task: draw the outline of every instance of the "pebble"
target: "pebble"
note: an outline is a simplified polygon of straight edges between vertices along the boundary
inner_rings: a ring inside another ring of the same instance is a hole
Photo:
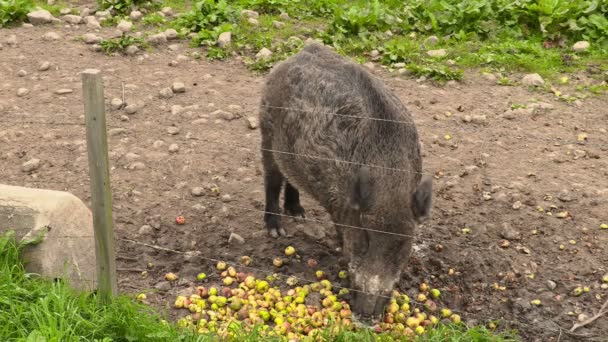
[[[438,58],[447,56],[447,51],[444,49],[439,49],[437,50],[431,50],[427,51],[427,55],[434,58]]]
[[[56,41],[60,39],[61,39],[61,37],[58,33],[54,32],[50,31],[52,32],[47,32],[47,33],[43,35],[43,40],[48,41]]]
[[[280,14],[279,18],[284,21],[286,21],[290,19],[290,17],[288,13],[283,12],[283,13]]]
[[[231,233],[229,237],[228,242],[232,244],[235,243],[239,244],[243,244],[245,243],[245,239],[241,236],[240,235],[235,233]]]
[[[93,16],[86,16],[84,19],[85,25],[86,23],[87,28],[92,29],[101,29],[101,26],[98,20]]]
[[[99,11],[95,12],[95,16],[101,18],[105,19],[106,18],[110,18],[111,16],[111,15],[110,11],[104,10],[103,11]]]
[[[493,74],[492,73],[484,72],[483,74],[482,72],[482,77],[487,80],[491,82],[495,82],[497,81],[497,77]]]
[[[548,289],[550,290],[554,290],[557,286],[557,285],[554,281],[550,280],[547,280],[546,284]]]
[[[272,24],[273,27],[277,29],[281,29],[285,27],[286,25],[285,23],[278,21],[273,21]]]
[[[539,75],[539,74],[535,73],[533,74],[529,74],[525,75],[522,79],[522,84],[526,86],[540,86],[544,84],[545,82],[543,78]]]
[[[590,43],[586,41],[577,41],[572,47],[572,49],[576,52],[583,52],[589,49],[590,47]]]
[[[178,145],[174,143],[169,146],[168,151],[172,153],[175,153],[179,151],[179,145]]]
[[[561,191],[560,192],[557,197],[560,201],[565,202],[569,202],[573,201],[573,198],[570,192],[566,189],[565,189]]]
[[[272,55],[272,51],[266,48],[262,48],[256,55],[256,60],[261,60],[270,58]]]
[[[259,17],[259,13],[255,11],[251,10],[247,10],[245,9],[241,11],[241,15],[250,18],[257,18]]]
[[[217,43],[220,48],[223,48],[229,46],[231,43],[231,32],[229,31],[227,32],[223,32],[218,36]]]
[[[17,91],[17,95],[18,97],[22,97],[28,95],[30,91],[28,89],[24,88],[19,88]]]
[[[180,45],[178,44],[172,44],[168,46],[168,48],[170,51],[174,51],[174,52],[179,50],[180,49]]]
[[[142,12],[135,10],[133,12],[132,10],[129,16],[133,21],[138,21],[142,19],[143,17],[143,16]]]
[[[254,18],[250,18],[246,21],[251,25],[254,26],[258,26],[259,24],[258,20]]]
[[[154,149],[155,148],[159,148],[163,146],[164,145],[164,141],[160,140],[156,140],[153,144]]]
[[[31,172],[35,171],[39,169],[41,165],[41,163],[40,159],[33,158],[26,162],[22,164],[22,171],[25,172]]]
[[[171,114],[174,115],[179,115],[184,109],[185,108],[180,105],[175,105],[171,106]]]
[[[217,110],[213,112],[212,111],[211,115],[217,118],[222,119],[226,121],[231,121],[235,119],[235,117],[233,113],[221,110]]]
[[[439,42],[439,38],[436,36],[430,36],[425,40],[425,44],[430,45],[435,45]]]
[[[231,202],[232,201],[232,197],[228,194],[225,194],[221,196],[221,200],[225,203]]]
[[[69,14],[62,17],[62,19],[66,22],[73,25],[77,25],[83,22],[83,18],[81,16],[75,15],[71,15]]]
[[[514,210],[518,210],[522,207],[522,203],[521,201],[517,201],[513,203],[512,207]]]
[[[257,129],[259,125],[258,123],[258,119],[255,117],[250,117],[252,116],[248,117],[247,118],[247,124],[250,129]]]
[[[38,25],[47,24],[52,22],[53,18],[52,14],[48,11],[43,9],[39,9],[39,10],[34,11],[27,14],[28,21],[33,25]]]
[[[60,14],[62,15],[66,15],[71,13],[71,9],[69,8],[63,8],[60,10]]]
[[[500,232],[502,238],[509,240],[519,240],[521,237],[521,233],[516,230],[508,223],[504,222],[506,223],[503,223],[501,233]]]
[[[174,95],[173,91],[171,88],[167,87],[168,88],[164,88],[159,91],[159,97],[163,99],[168,99],[173,97]]]
[[[179,127],[171,126],[167,128],[167,132],[171,135],[177,135],[180,131]]]
[[[171,290],[171,284],[167,281],[162,281],[158,283],[153,287],[156,289],[163,292],[167,292],[167,291]]]
[[[186,92],[186,88],[184,83],[180,82],[174,82],[171,89],[172,89],[173,92],[178,93],[184,93]]]
[[[129,22],[131,21],[122,20],[118,23],[117,28],[120,32],[125,33],[130,32],[133,26],[133,23]]]
[[[27,72],[24,70],[22,69],[18,71],[17,76],[22,77],[23,77],[27,76]]]
[[[113,98],[111,101],[110,105],[112,110],[117,111],[115,110],[120,110],[123,106],[124,105],[123,101],[119,98]]]
[[[152,235],[154,231],[153,228],[149,225],[142,225],[138,231],[138,234],[141,235]]]
[[[195,197],[199,197],[203,195],[204,193],[204,189],[201,187],[195,187],[190,190],[191,195]]]
[[[126,133],[127,131],[127,129],[125,128],[113,128],[108,131],[108,135],[113,136],[121,135]]]
[[[45,61],[41,63],[38,68],[39,71],[45,71],[49,70],[50,66],[50,62],[46,61]]]
[[[368,70],[373,71],[375,68],[375,66],[373,62],[367,62],[362,65],[368,69]]]
[[[132,115],[136,113],[139,109],[139,106],[135,104],[130,104],[125,107],[125,112],[130,115]]]
[[[159,45],[167,42],[167,36],[163,33],[159,33],[157,34],[151,35],[146,38],[146,41],[151,44],[154,45]]]
[[[101,42],[102,40],[102,38],[92,33],[87,33],[82,36],[83,41],[87,44],[96,44]]]
[[[72,89],[64,88],[63,89],[59,89],[54,92],[58,95],[66,95],[72,93],[73,91]]]
[[[171,17],[173,15],[173,11],[171,7],[164,7],[161,9],[161,13],[162,13],[166,16]]]
[[[16,35],[10,35],[5,41],[8,46],[16,46],[17,44],[17,39]]]
[[[135,162],[131,164],[128,167],[129,170],[141,170],[145,169],[145,164],[142,162]]]
[[[137,46],[133,45],[131,45],[127,47],[125,51],[128,56],[133,56],[137,54],[140,50]]]
[[[174,40],[178,38],[178,32],[174,29],[167,29],[164,33],[167,39],[170,40]]]

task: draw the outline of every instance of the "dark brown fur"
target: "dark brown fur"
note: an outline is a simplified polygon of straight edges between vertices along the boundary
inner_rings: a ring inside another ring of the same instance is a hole
[[[279,198],[281,187],[285,183],[285,210],[288,215],[304,216],[304,210],[300,205],[298,189],[305,191],[318,201],[330,214],[338,230],[344,252],[350,259],[351,284],[356,290],[385,295],[389,293],[407,264],[416,225],[428,216],[431,205],[431,179],[421,179],[422,163],[418,134],[411,116],[399,99],[381,82],[358,65],[354,64],[320,44],[313,44],[275,67],[267,78],[260,109],[260,116],[266,195],[266,207],[265,224],[272,236],[285,235],[278,216],[271,213],[280,213]],[[386,300],[358,294],[352,307],[356,312],[364,314],[378,314]],[[345,226],[364,227],[396,234],[379,233]]]

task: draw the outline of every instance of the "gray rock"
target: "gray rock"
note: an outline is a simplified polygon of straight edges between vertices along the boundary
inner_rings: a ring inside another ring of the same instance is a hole
[[[95,12],[95,16],[101,18],[106,19],[111,17],[111,15],[110,11],[105,10],[103,11],[99,11]]]
[[[259,18],[259,13],[255,11],[251,10],[246,10],[246,9],[241,11],[241,15],[250,18]]]
[[[42,38],[43,38],[44,41],[56,41],[61,39],[61,37],[58,33],[54,32],[51,31],[44,34]]]
[[[130,32],[133,26],[133,23],[130,22],[125,20],[122,20],[118,23],[117,28],[120,32],[125,33]]]
[[[74,91],[72,89],[66,88],[61,88],[63,89],[58,89],[54,92],[58,95],[65,95],[70,94]]]
[[[39,9],[39,10],[34,11],[27,14],[28,21],[32,24],[35,25],[40,25],[47,24],[52,22],[53,17],[49,11],[43,9]]]
[[[8,46],[16,46],[17,44],[17,39],[16,35],[10,35],[5,41]]]
[[[221,196],[221,200],[225,203],[231,202],[232,201],[232,197],[228,194],[225,194]]]
[[[217,110],[213,112],[210,114],[214,117],[228,121],[231,121],[235,119],[236,118],[234,114],[233,113],[221,110]]]
[[[217,40],[217,43],[220,48],[223,48],[229,46],[231,43],[231,32],[224,32],[220,34]]]
[[[228,242],[231,244],[243,244],[245,243],[245,239],[241,236],[240,235],[235,233],[231,233],[229,237]]]
[[[566,189],[565,189],[561,191],[560,192],[557,197],[560,201],[565,202],[569,202],[573,201],[573,198],[571,193]]]
[[[572,49],[576,52],[582,52],[587,51],[590,47],[590,43],[587,41],[577,41],[572,47]]]
[[[248,117],[247,118],[247,124],[250,129],[257,129],[259,125],[258,120],[256,117],[250,117],[252,116]]]
[[[439,38],[436,36],[430,36],[425,40],[425,44],[430,45],[435,45],[439,42]]]
[[[546,284],[548,289],[551,290],[552,290],[556,289],[557,285],[554,281],[550,280],[547,280]]]
[[[130,115],[132,115],[136,113],[139,109],[139,106],[136,104],[130,104],[125,107],[125,112]]]
[[[204,189],[201,187],[195,187],[190,190],[191,195],[195,197],[199,197],[203,195],[204,193]]]
[[[174,93],[184,93],[186,92],[186,88],[184,83],[180,82],[175,82],[172,84],[172,88],[171,88]]]
[[[438,49],[436,50],[431,50],[427,51],[427,55],[434,58],[439,58],[447,56],[447,51],[444,49]]]
[[[133,56],[137,54],[140,50],[137,46],[133,45],[131,45],[127,47],[125,51],[128,56]]]
[[[259,24],[258,20],[254,18],[250,18],[246,21],[251,25],[254,26],[258,26]]]
[[[73,25],[77,25],[83,23],[83,21],[84,21],[82,17],[78,15],[73,15],[69,14],[62,17],[62,19],[66,22]]]
[[[96,17],[92,16],[87,16],[83,19],[88,29],[101,29],[101,26],[99,22]]]
[[[286,21],[290,19],[290,17],[288,13],[283,12],[283,13],[280,14],[279,18],[284,21]]]
[[[34,158],[22,164],[22,171],[28,173],[35,171],[39,169],[41,165],[41,163],[40,159]]]
[[[27,76],[27,72],[24,70],[22,69],[18,71],[17,76],[19,77],[23,77]]]
[[[110,105],[112,110],[117,111],[115,110],[120,110],[123,106],[124,105],[123,101],[119,98],[113,98],[111,101]]]
[[[50,66],[50,62],[46,61],[45,61],[41,63],[38,68],[39,71],[45,71],[49,70]]]
[[[281,29],[285,27],[286,25],[285,23],[278,21],[273,21],[272,23],[273,27],[277,29]]]
[[[142,235],[152,235],[154,232],[153,228],[149,225],[144,225],[138,230],[138,234],[141,236]]]
[[[501,233],[501,237],[508,240],[519,240],[521,237],[521,233],[516,230],[509,224],[505,222],[502,227]]]
[[[69,8],[63,8],[60,10],[60,14],[62,15],[66,15],[71,13],[71,9]]]
[[[18,97],[22,97],[27,95],[31,92],[28,89],[24,88],[20,88],[18,89],[17,90],[17,95]]]
[[[102,38],[92,33],[87,33],[82,36],[83,41],[87,44],[97,44],[101,42],[102,40]]]
[[[522,80],[522,84],[526,86],[540,86],[544,84],[545,82],[543,78],[539,75],[539,74],[536,73],[532,74],[528,74],[524,76]]]
[[[154,45],[159,45],[163,44],[167,42],[167,36],[163,33],[159,33],[157,34],[151,35],[146,38],[146,40],[149,44]]]
[[[160,291],[165,292],[169,291],[171,290],[171,286],[170,282],[166,281],[162,281],[153,286],[155,287],[154,288]]]
[[[142,12],[135,10],[133,12],[132,10],[129,16],[133,21],[138,21],[142,19],[143,17],[143,16]]]
[[[128,133],[126,128],[114,128],[109,130],[108,131],[108,135],[112,136],[116,136]]]
[[[174,95],[173,91],[172,89],[167,87],[168,88],[164,88],[159,91],[159,97],[162,99],[168,99],[173,97]]]
[[[164,33],[167,39],[170,40],[174,40],[178,38],[178,32],[174,29],[167,29]]]
[[[175,153],[179,151],[179,145],[178,145],[174,143],[169,146],[168,151],[172,153]]]
[[[165,16],[169,17],[173,16],[173,11],[171,7],[163,7],[161,10],[161,14],[162,12]]]
[[[135,162],[131,164],[128,167],[129,170],[142,170],[146,168],[145,164],[142,162]]]
[[[167,128],[167,133],[171,135],[175,135],[179,134],[180,130],[179,128],[174,126],[171,126]]]
[[[296,227],[296,231],[300,231],[306,235],[307,237],[316,241],[322,240],[326,237],[326,233],[322,226],[319,225],[311,222],[310,222],[306,224],[298,224]]]

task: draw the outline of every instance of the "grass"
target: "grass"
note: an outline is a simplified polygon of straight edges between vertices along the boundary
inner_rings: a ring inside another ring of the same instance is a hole
[[[95,294],[73,290],[67,283],[62,281],[54,282],[26,272],[21,259],[21,251],[25,245],[16,243],[12,231],[0,236],[0,323],[0,341],[91,341],[100,342],[123,341],[192,341],[201,342],[222,340],[214,334],[200,335],[166,321],[150,307],[137,302],[131,297],[123,295],[118,297],[108,306],[101,305]],[[461,325],[441,326],[420,337],[417,341],[484,341],[501,342],[516,341],[513,336],[505,334],[495,334],[482,326],[468,329]],[[345,331],[334,334],[328,329],[322,332],[322,341],[397,341],[389,335],[377,335],[369,330]],[[261,330],[245,331],[235,325],[230,341],[242,341],[279,340],[261,337]]]

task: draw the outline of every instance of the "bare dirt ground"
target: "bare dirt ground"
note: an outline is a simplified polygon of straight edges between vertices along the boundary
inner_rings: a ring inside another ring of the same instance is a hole
[[[86,32],[84,27],[47,26],[0,30],[0,178],[2,183],[70,191],[86,202],[90,201],[80,72],[90,67],[103,70],[107,103],[115,227],[117,236],[184,252],[198,251],[199,257],[161,251],[119,240],[117,246],[120,290],[127,293],[147,292],[150,304],[168,309],[176,294],[191,286],[198,272],[208,272],[211,283],[218,279],[208,258],[237,262],[243,254],[253,258],[252,267],[273,272],[272,260],[288,245],[296,246],[300,258],[280,271],[313,280],[315,271],[305,265],[310,257],[335,278],[344,261],[335,250],[334,233],[326,214],[304,195],[304,204],[312,221],[302,223],[289,222],[286,228],[292,236],[275,240],[267,236],[262,224],[263,196],[258,130],[250,128],[247,117],[256,117],[263,77],[250,73],[236,58],[222,63],[181,57],[177,67],[167,63],[192,50],[182,41],[175,52],[164,46],[135,57],[106,56],[73,39]],[[559,101],[553,94],[520,86],[504,87],[479,76],[479,72],[468,72],[464,82],[443,87],[394,76],[378,68],[375,73],[386,81],[413,113],[424,144],[426,173],[435,175],[435,202],[432,220],[419,229],[413,259],[399,286],[406,292],[424,281],[442,290],[442,304],[460,312],[468,323],[484,323],[491,319],[504,319],[498,327],[518,329],[526,341],[584,340],[583,336],[569,336],[558,327],[570,328],[582,315],[592,316],[605,301],[608,291],[600,288],[602,276],[608,272],[608,230],[600,230],[600,223],[608,223],[607,98],[591,97],[576,106]],[[608,334],[608,316],[576,332],[605,339]],[[110,109],[110,99],[124,97],[128,104],[144,104],[133,114]],[[168,99],[158,98],[159,90],[183,81],[187,90]],[[505,114],[512,104],[529,104],[536,101],[542,106]],[[33,158],[42,160],[38,170],[22,172],[22,164]],[[576,85],[594,81],[583,73],[561,91],[567,92]],[[166,272],[179,273],[180,281],[170,285],[162,278]],[[229,121],[210,114],[219,109],[236,115]],[[50,43],[41,38],[49,31],[57,32],[62,38]],[[228,243],[231,231],[244,237],[244,244]],[[588,286],[590,291],[574,297],[571,293],[577,286]],[[175,225],[176,215],[185,215],[186,225]],[[39,64],[50,61],[50,70],[38,71]],[[10,35],[16,35],[17,45],[5,44]],[[17,96],[17,88],[28,88],[29,94]],[[580,133],[587,133],[587,141],[577,142]],[[59,95],[57,89],[72,89],[71,93]],[[111,29],[102,29],[100,36],[110,36]],[[474,122],[463,122],[466,115],[474,117]],[[153,263],[145,278],[140,273]],[[539,298],[541,306],[529,304]],[[20,78],[20,69],[28,74]]]

